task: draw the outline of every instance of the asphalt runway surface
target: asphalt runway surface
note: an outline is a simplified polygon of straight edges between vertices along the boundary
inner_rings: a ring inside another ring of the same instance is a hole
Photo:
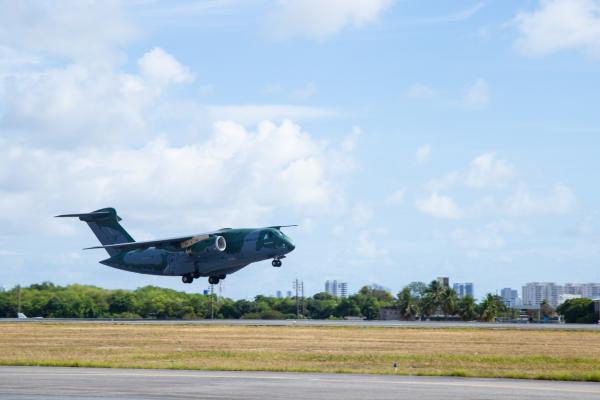
[[[492,329],[514,329],[537,330],[547,329],[556,330],[585,330],[600,331],[600,325],[594,324],[516,323],[449,322],[443,321],[403,321],[391,320],[387,321],[379,320],[370,321],[362,320],[249,320],[242,319],[236,320],[205,319],[201,320],[159,320],[85,319],[70,319],[52,318],[44,319],[30,318],[26,319],[2,318],[0,324],[9,322],[30,323],[101,323],[124,324],[173,324],[196,325],[221,325],[244,326],[344,326],[377,327],[420,328],[469,328]]]
[[[465,399],[469,400],[482,399],[575,399],[579,400],[600,399],[600,383],[541,381],[497,379],[478,379],[443,377],[408,377],[404,376],[253,372],[237,372],[111,369],[32,367],[0,367],[0,399],[36,400],[41,399],[61,400],[66,399],[199,399],[362,399]]]

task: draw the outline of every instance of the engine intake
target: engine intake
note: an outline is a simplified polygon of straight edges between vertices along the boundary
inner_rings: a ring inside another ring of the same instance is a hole
[[[226,249],[226,239],[222,236],[215,236],[200,241],[185,249],[187,255],[194,256],[198,256],[205,255],[209,253],[213,253],[222,252]]]

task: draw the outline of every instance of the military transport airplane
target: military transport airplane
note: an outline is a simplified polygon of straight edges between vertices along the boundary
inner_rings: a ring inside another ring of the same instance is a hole
[[[225,228],[212,232],[165,239],[136,242],[119,223],[121,219],[113,208],[105,208],[88,213],[58,215],[57,217],[76,217],[87,223],[102,245],[84,249],[105,249],[110,257],[99,262],[105,265],[119,269],[146,274],[172,276],[181,276],[184,283],[192,283],[194,279],[208,276],[209,284],[216,284],[227,275],[235,272],[251,263],[273,258],[272,265],[279,268],[282,264],[281,260],[296,247],[280,229],[294,225],[265,227],[261,228],[239,229]]]

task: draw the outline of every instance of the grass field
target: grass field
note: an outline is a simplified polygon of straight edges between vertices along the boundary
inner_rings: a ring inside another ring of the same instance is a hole
[[[334,327],[199,326],[187,325],[36,324],[2,324],[0,328],[0,365],[74,366],[222,370],[250,370],[437,375],[600,381],[600,332],[570,331],[535,331],[513,330]],[[397,362],[397,371],[392,367]]]

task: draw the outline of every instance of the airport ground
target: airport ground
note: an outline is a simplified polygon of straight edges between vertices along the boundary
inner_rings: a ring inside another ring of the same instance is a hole
[[[559,382],[446,377],[412,377],[398,376],[295,373],[192,371],[70,368],[17,367],[0,367],[0,399],[41,400],[73,400],[105,398],[109,399],[130,400],[167,398],[172,399],[196,399],[200,398],[221,399],[343,399],[347,400],[382,399],[412,399],[519,400],[541,399],[548,400],[588,400],[600,398],[600,384],[585,382]]]
[[[496,329],[453,327],[403,327],[299,325],[290,324],[279,326],[173,323],[148,324],[136,323],[90,323],[45,321],[41,323],[6,321],[0,325],[0,365],[59,366],[195,370],[302,372],[313,373],[340,373],[404,375],[439,375],[468,377],[548,379],[559,380],[600,381],[600,330],[540,329]]]

